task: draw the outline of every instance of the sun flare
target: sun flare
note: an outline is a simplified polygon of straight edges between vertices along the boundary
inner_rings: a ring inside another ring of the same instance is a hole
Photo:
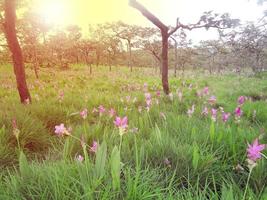
[[[38,7],[39,7],[39,10],[40,14],[43,18],[46,23],[51,24],[61,25],[65,23],[68,13],[67,4],[62,1],[59,0],[55,1],[56,0],[52,1],[42,1]]]

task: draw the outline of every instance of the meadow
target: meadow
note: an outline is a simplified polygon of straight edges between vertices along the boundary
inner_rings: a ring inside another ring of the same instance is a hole
[[[76,65],[67,70],[51,69],[41,69],[39,80],[35,78],[33,71],[27,68],[27,79],[32,98],[32,104],[24,105],[19,103],[15,80],[11,66],[1,65],[0,71],[0,200],[36,200],[125,199],[186,199],[220,199],[224,200],[245,199],[267,199],[267,164],[267,149],[256,149],[263,147],[259,144],[267,144],[267,74],[251,75],[238,75],[230,73],[223,75],[206,75],[202,73],[191,72],[182,77],[170,77],[171,94],[167,96],[162,92],[160,77],[150,69],[135,68],[132,74],[128,68],[114,66],[110,73],[107,67],[94,67],[91,75],[88,67]],[[254,148],[257,153],[263,153],[251,162],[252,153],[248,156],[248,148]]]

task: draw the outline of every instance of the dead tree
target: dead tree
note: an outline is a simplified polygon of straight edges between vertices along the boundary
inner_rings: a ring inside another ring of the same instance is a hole
[[[161,55],[162,59],[161,58],[162,70],[162,84],[165,94],[169,94],[170,90],[169,91],[168,74],[168,41],[169,37],[173,34],[179,29],[183,29],[190,30],[199,28],[203,28],[203,27],[207,29],[212,27],[214,28],[218,28],[222,29],[231,27],[239,22],[239,20],[236,20],[230,19],[228,14],[219,15],[217,14],[212,15],[214,14],[210,11],[210,12],[203,13],[205,14],[200,18],[198,22],[194,24],[190,24],[186,25],[180,22],[178,17],[177,19],[175,27],[169,27],[162,22],[153,14],[141,4],[138,1],[134,0],[129,0],[129,5],[134,8],[141,12],[143,16],[144,16],[156,26],[160,29],[161,33],[162,41],[162,51]]]

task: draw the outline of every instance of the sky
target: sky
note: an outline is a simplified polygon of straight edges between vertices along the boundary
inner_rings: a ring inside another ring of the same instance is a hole
[[[116,21],[120,20],[130,24],[135,24],[145,26],[154,26],[136,10],[128,5],[128,0],[35,0],[34,8],[41,14],[47,23],[52,23],[64,26],[72,24],[76,24],[82,27],[84,33],[86,33],[88,29],[88,24],[92,24]],[[244,21],[255,21],[263,16],[263,10],[267,9],[267,2],[261,6],[257,5],[257,0],[140,0],[138,1],[144,5],[162,21],[167,25],[175,25],[176,19],[178,16],[181,22],[186,23],[193,23],[197,21],[203,12],[213,10],[214,12],[221,13],[228,12],[234,18],[238,18]],[[191,31],[188,35],[189,38],[196,42],[201,40],[212,39],[216,39],[216,31],[196,30],[198,31]]]

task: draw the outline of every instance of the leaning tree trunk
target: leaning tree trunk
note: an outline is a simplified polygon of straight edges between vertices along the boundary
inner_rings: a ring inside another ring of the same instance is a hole
[[[163,89],[165,93],[165,94],[169,94],[169,90],[168,75],[168,38],[169,38],[167,30],[166,31],[162,30],[161,32],[162,36],[162,81]]]
[[[25,73],[25,69],[21,48],[19,44],[16,32],[15,21],[16,23],[16,0],[5,0],[4,5],[5,16],[4,29],[6,39],[10,50],[12,55],[13,65],[14,71],[16,78],[17,86],[20,97],[20,102],[25,103],[31,102],[31,99],[29,91],[27,86]]]

